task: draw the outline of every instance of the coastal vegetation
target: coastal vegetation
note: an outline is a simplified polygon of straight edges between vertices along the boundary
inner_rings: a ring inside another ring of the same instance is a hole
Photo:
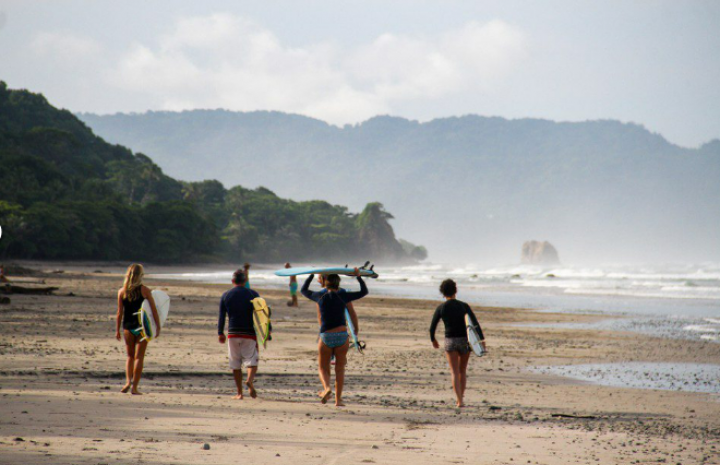
[[[148,156],[106,142],[68,111],[55,108],[41,95],[24,90],[12,90],[0,81],[0,225],[4,229],[0,245],[0,257],[38,259],[142,260],[164,262],[210,261],[358,260],[412,261],[421,257],[413,248],[399,243],[389,222],[393,217],[378,203],[371,203],[359,214],[349,212],[347,208],[320,200],[299,202],[279,197],[266,188],[248,189],[238,186],[227,189],[218,181],[183,182],[169,176]]]

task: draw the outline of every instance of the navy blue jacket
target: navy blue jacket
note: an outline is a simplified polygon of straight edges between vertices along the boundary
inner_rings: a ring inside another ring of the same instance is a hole
[[[224,334],[226,314],[229,321],[228,335],[243,335],[256,336],[253,323],[253,305],[251,301],[260,295],[255,291],[241,286],[237,286],[232,289],[224,293],[220,301],[219,309],[218,330],[219,335]]]

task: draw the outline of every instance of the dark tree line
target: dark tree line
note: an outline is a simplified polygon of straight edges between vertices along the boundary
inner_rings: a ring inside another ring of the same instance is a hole
[[[0,225],[4,230],[0,242],[0,257],[51,259],[147,260],[168,262],[210,260],[343,260],[364,259],[405,261],[424,258],[424,248],[398,242],[388,221],[393,217],[378,203],[371,203],[361,214],[351,214],[346,208],[321,201],[297,202],[281,198],[265,188],[251,190],[238,186],[227,190],[219,181],[182,182],[167,176],[149,157],[120,146],[106,143],[68,111],[55,109],[41,95],[22,90],[10,90],[4,82],[0,82]]]

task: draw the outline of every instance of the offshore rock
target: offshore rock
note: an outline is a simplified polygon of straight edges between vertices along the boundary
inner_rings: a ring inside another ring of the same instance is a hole
[[[522,245],[521,264],[528,264],[553,265],[560,263],[558,253],[553,245],[546,241],[542,242],[532,240],[534,241],[527,241]]]

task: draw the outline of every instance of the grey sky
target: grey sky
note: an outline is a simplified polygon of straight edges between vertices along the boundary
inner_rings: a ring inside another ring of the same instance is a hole
[[[379,112],[423,120],[470,113],[518,118],[531,116],[557,120],[616,119],[640,123],[680,145],[697,146],[720,135],[720,2],[714,1],[421,1],[288,1],[284,2],[192,1],[0,1],[0,77],[11,85],[45,93],[51,102],[74,111],[105,112],[224,107],[235,110],[271,109],[306,114],[338,124],[361,121]]]

